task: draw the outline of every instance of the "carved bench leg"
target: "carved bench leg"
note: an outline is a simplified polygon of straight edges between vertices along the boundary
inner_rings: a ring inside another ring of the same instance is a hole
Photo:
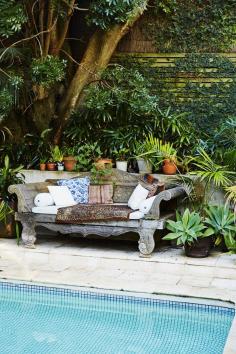
[[[35,246],[34,244],[36,240],[35,224],[32,222],[22,222],[22,227],[23,227],[21,236],[22,240],[23,246],[27,248],[35,248]]]
[[[143,229],[139,231],[140,240],[139,238],[139,245],[140,257],[150,257],[152,252],[153,251],[155,247],[154,234],[155,230],[149,229]]]

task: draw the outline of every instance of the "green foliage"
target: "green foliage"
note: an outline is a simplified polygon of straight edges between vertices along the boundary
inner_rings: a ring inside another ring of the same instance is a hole
[[[8,191],[8,187],[13,184],[25,183],[24,182],[24,177],[20,172],[23,167],[24,166],[20,166],[16,168],[12,169],[10,166],[9,156],[8,158],[7,154],[4,159],[4,165],[0,170],[0,195],[4,200],[8,200],[10,195]]]
[[[16,75],[8,75],[8,78],[4,73],[4,78],[0,77],[0,83],[1,87],[0,92],[0,122],[4,120],[8,115],[16,103],[17,99],[18,101],[19,90],[23,84],[23,80],[20,76]]]
[[[236,185],[234,185],[232,186],[226,187],[225,190],[227,192],[226,194],[227,198],[227,202],[232,202],[235,206],[236,204]]]
[[[145,7],[147,1],[139,0],[96,0],[91,2],[90,9],[90,13],[87,19],[89,24],[92,24],[97,26],[104,30],[108,29],[110,27],[115,24],[123,23],[127,21],[133,17],[138,11]]]
[[[230,250],[236,250],[236,234],[235,215],[230,211],[228,207],[222,206],[210,206],[205,209],[207,216],[205,222],[209,227],[211,231],[216,237],[216,242],[215,240],[216,245],[220,244],[224,238],[227,248]]]
[[[13,97],[9,91],[5,88],[4,87],[1,91],[0,89],[0,121],[2,121],[7,115],[10,111],[12,107],[14,98]]]
[[[177,211],[176,216],[176,221],[168,220],[167,223],[167,229],[171,231],[162,239],[167,240],[176,240],[178,245],[184,245],[186,244],[191,245],[200,238],[210,236],[211,234],[210,230],[205,230],[205,227],[202,221],[200,214],[196,212],[191,212],[187,208],[182,216]]]
[[[129,149],[123,148],[119,148],[121,149],[115,150],[113,152],[114,157],[115,155],[116,161],[124,161],[128,160],[128,158],[130,154],[130,153]]]
[[[140,67],[132,66],[113,65],[103,72],[101,80],[98,84],[89,86],[87,90],[87,96],[83,109],[76,112],[72,120],[65,133],[65,138],[75,141],[85,141],[94,142],[99,140],[99,144],[104,151],[111,154],[113,150],[118,150],[124,148],[129,149],[131,156],[137,148],[135,142],[144,142],[147,136],[151,133],[155,136],[164,141],[170,141],[174,147],[183,152],[196,141],[194,134],[193,124],[189,120],[185,113],[176,113],[168,107],[161,109],[159,105],[159,97],[155,92],[153,88],[150,76],[145,73],[141,75]]]
[[[43,58],[33,59],[32,63],[31,68],[32,81],[36,84],[41,85],[46,88],[49,88],[54,85],[54,84],[63,80],[65,76],[66,61],[54,56],[48,55],[47,57]]]
[[[51,146],[50,149],[50,161],[53,162],[62,162],[63,160],[63,154],[58,145],[54,145],[56,146]]]
[[[4,222],[6,225],[7,220],[7,216],[13,213],[14,213],[14,211],[10,206],[5,200],[2,200],[0,203],[0,222]]]
[[[209,137],[214,136],[215,132],[224,121],[236,114],[236,67],[229,59],[211,54],[189,54],[182,58],[176,59],[175,66],[171,67],[152,69],[148,73],[153,79],[153,87],[160,98],[160,105],[166,106],[166,102],[176,112],[187,112],[187,118],[194,126],[198,136],[205,140]]]
[[[88,142],[94,142],[98,141],[104,151],[112,152],[116,149],[127,148],[131,151],[135,140],[144,140],[147,133],[151,132],[153,128],[153,114],[156,112],[158,104],[158,96],[151,94],[149,81],[141,75],[138,70],[126,69],[119,65],[115,65],[104,71],[100,81],[95,85],[89,85],[86,98],[83,109],[76,112],[72,121],[65,134],[66,137],[75,141]]]
[[[172,161],[172,162],[176,162],[177,156],[176,158],[177,153],[172,144],[168,142],[164,142],[161,140],[155,137],[151,134],[149,134],[143,143],[139,142],[136,142],[135,146],[136,158],[142,158],[151,163],[154,168],[158,170],[159,165],[166,159],[168,159]]]
[[[27,17],[24,11],[24,7],[23,3],[19,3],[19,1],[13,0],[0,0],[0,10],[1,14],[0,19],[0,37],[4,37],[7,38],[18,32],[22,29],[23,24],[27,21]]]
[[[192,0],[194,1],[184,0],[180,1],[174,0],[155,0],[155,4],[153,13],[153,17],[149,22],[150,27],[148,33],[154,36],[157,48],[161,52],[215,52],[224,51],[231,47],[235,42],[236,29],[235,24],[236,11],[235,0]]]
[[[235,177],[236,173],[232,171],[228,171],[226,166],[218,165],[220,164],[215,163],[209,155],[201,148],[199,150],[199,154],[198,156],[194,158],[193,163],[197,170],[191,173],[195,174],[200,177],[200,180],[205,182],[207,187],[209,187],[211,183],[213,183],[215,187],[224,187],[230,185]]]
[[[100,146],[96,143],[92,144],[86,144],[75,148],[76,151],[77,149],[77,169],[80,171],[89,171],[93,168],[93,164],[96,160],[96,159],[100,158],[102,154],[101,151]]]

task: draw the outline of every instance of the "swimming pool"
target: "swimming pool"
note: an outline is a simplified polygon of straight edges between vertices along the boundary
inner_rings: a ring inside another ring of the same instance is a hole
[[[130,296],[59,288],[7,282],[0,282],[0,354],[118,354],[218,354],[222,353],[234,316],[234,308],[189,303],[183,302]]]

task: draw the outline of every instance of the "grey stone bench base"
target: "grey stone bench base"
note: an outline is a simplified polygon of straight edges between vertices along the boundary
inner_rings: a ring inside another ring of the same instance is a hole
[[[42,226],[49,230],[59,232],[63,234],[80,234],[84,237],[91,235],[95,235],[103,237],[118,236],[130,232],[134,232],[139,234],[139,249],[141,257],[149,257],[155,248],[154,236],[155,230],[162,230],[165,226],[166,219],[173,217],[173,213],[165,215],[166,216],[158,220],[137,220],[106,222],[95,222],[87,224],[72,225],[64,224],[55,224],[55,215],[50,215],[26,213],[16,213],[15,217],[17,221],[21,222],[23,228],[21,237],[23,245],[28,248],[35,248],[36,234],[35,226]]]

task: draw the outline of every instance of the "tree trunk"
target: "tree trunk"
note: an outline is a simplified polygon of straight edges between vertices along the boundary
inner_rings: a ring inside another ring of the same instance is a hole
[[[140,10],[132,20],[124,24],[115,25],[109,30],[105,32],[98,29],[91,38],[85,53],[81,62],[72,80],[64,98],[63,99],[59,109],[59,122],[57,130],[54,137],[54,144],[59,144],[63,130],[69,119],[71,114],[78,104],[84,87],[90,82],[99,78],[99,74],[102,69],[106,68],[120,40],[129,30],[140,16],[142,12]],[[145,7],[143,9],[144,12]]]

